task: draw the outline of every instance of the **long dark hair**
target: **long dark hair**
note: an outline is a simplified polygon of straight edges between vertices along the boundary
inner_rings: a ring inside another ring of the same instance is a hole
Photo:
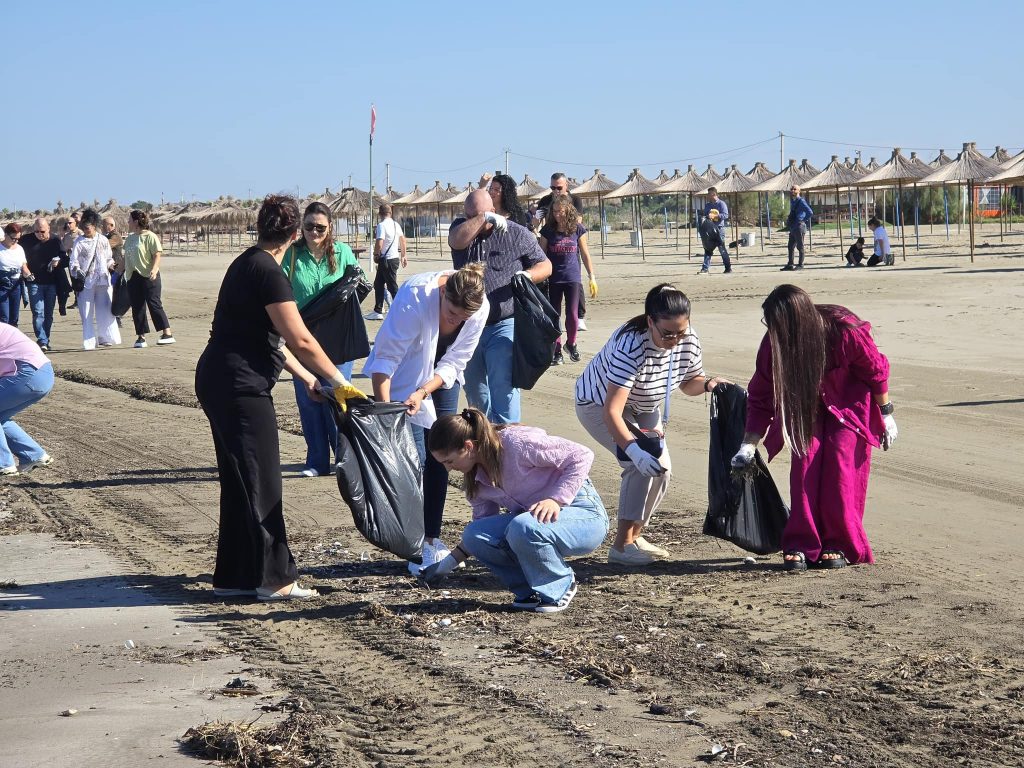
[[[506,213],[507,218],[523,226],[528,226],[528,218],[518,198],[516,182],[511,176],[499,173],[494,176],[490,183],[498,183],[501,188],[501,206]]]
[[[328,263],[329,273],[334,274],[337,270],[338,266],[335,254],[335,238],[333,230],[333,218],[329,207],[323,203],[317,201],[309,204],[305,209],[302,218],[303,233],[301,246],[311,253],[308,242],[305,237],[305,219],[312,215],[320,214],[325,216],[328,222],[324,250]]]
[[[664,319],[690,316],[691,307],[690,302],[686,295],[668,283],[662,283],[653,287],[648,293],[645,299],[644,314],[636,316],[625,323],[619,333],[620,337],[623,333],[630,332],[642,333],[646,331],[648,317],[653,321]]]
[[[478,409],[470,407],[457,414],[446,415],[435,421],[430,430],[428,449],[432,452],[449,454],[462,450],[466,441],[473,441],[477,452],[477,464],[481,466],[495,487],[501,487],[502,483],[501,463],[503,450],[499,433],[501,428],[490,423],[484,413]],[[464,488],[469,499],[473,499],[478,491],[479,484],[476,478],[476,466],[464,474]]]
[[[806,456],[819,410],[821,384],[830,351],[842,329],[863,325],[862,321],[844,307],[829,304],[815,305],[805,290],[790,284],[782,284],[772,291],[762,305],[772,351],[774,400],[781,415],[784,438],[796,456]]]

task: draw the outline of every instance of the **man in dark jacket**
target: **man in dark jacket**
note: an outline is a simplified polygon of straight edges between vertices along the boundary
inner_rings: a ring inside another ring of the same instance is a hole
[[[60,239],[50,233],[49,221],[40,217],[34,221],[33,232],[22,239],[21,243],[26,255],[27,265],[34,278],[28,282],[28,291],[33,320],[33,327],[38,344],[43,351],[49,351],[49,340],[53,319],[53,311],[57,299],[58,289],[57,283],[68,265],[67,256],[62,253]]]

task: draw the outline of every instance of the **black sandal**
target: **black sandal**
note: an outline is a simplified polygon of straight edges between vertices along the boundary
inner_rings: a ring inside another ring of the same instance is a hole
[[[796,559],[784,560],[783,565],[785,571],[806,571],[808,567],[806,556],[803,552],[792,550],[784,552],[784,557],[792,557]]]
[[[826,549],[821,551],[821,555],[817,561],[811,566],[818,569],[838,569],[846,567],[848,563],[844,553],[840,550],[836,549]],[[837,555],[839,557],[825,558],[824,555]]]

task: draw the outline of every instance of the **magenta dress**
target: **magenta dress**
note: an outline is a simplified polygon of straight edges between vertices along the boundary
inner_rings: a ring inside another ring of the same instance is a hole
[[[889,373],[889,361],[877,348],[870,334],[870,324],[865,322],[857,328],[840,327],[827,353],[826,370],[822,380],[820,404],[808,451],[804,457],[793,455],[790,479],[791,515],[783,534],[783,551],[802,551],[810,562],[818,561],[824,549],[841,549],[850,564],[874,562],[872,550],[863,526],[872,447],[880,447],[879,437],[885,432],[882,416],[872,396],[886,392]],[[766,333],[758,352],[755,372],[748,386],[747,432],[764,435],[764,445],[770,461],[783,448],[782,421],[775,402],[773,389],[771,344]],[[856,316],[844,309],[840,316],[858,323]]]

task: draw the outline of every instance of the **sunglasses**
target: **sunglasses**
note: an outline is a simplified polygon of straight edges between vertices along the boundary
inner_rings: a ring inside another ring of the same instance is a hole
[[[686,328],[678,332],[667,332],[661,329],[656,323],[652,323],[652,325],[657,331],[662,340],[668,341],[681,339],[689,334],[689,327]]]
[[[303,227],[305,231],[314,232],[318,234],[322,234],[327,231],[328,227],[327,225],[322,225],[310,223],[306,223]]]

